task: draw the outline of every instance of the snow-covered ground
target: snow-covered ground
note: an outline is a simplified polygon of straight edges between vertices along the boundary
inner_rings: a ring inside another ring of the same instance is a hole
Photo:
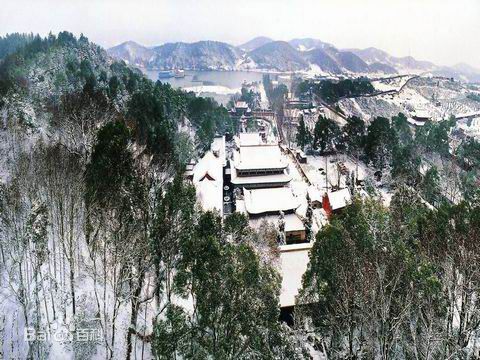
[[[339,101],[339,105],[348,116],[354,115],[362,118],[367,121],[376,116],[381,116],[389,118],[396,115],[400,112],[410,116],[419,110],[426,113],[434,120],[446,119],[452,115],[457,116],[465,114],[480,113],[480,102],[472,100],[466,97],[469,91],[469,86],[463,83],[442,79],[418,77],[412,80],[397,94],[388,94],[372,97],[363,97],[352,99],[344,99]],[[387,81],[374,81],[373,84],[377,89],[382,91],[391,90],[399,90],[406,80],[403,78],[393,79],[391,83]]]
[[[337,154],[339,155],[325,156],[310,156],[312,155],[307,156],[307,163],[301,165],[311,183],[321,191],[325,192],[326,186],[330,189],[333,187],[338,187],[342,188],[346,187],[347,176],[341,173],[347,171],[349,174],[354,173],[357,179],[362,180],[366,178],[371,172],[363,162],[355,160],[343,154]]]
[[[376,90],[381,91],[389,91],[393,90],[397,91],[401,89],[401,87],[405,85],[405,83],[413,76],[406,75],[404,76],[388,77],[381,79],[373,81],[372,80],[372,84]]]
[[[221,95],[232,95],[238,93],[240,93],[241,89],[239,88],[234,89],[226,87],[227,86],[213,85],[200,85],[202,86],[198,86],[186,87],[182,89],[188,92],[193,92],[200,96],[203,94],[215,93]]]
[[[479,117],[469,120],[465,119],[457,122],[457,128],[462,130],[466,135],[474,138],[480,141],[480,115]]]

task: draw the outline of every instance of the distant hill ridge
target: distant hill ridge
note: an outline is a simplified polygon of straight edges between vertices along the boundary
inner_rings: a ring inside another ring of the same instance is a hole
[[[448,76],[467,81],[480,81],[480,71],[462,63],[454,67],[441,67],[427,61],[419,61],[410,56],[402,57],[395,57],[382,50],[372,47],[364,49],[338,49],[333,45],[314,38],[299,38],[288,41],[279,41],[266,37],[260,36],[238,46],[216,41],[201,41],[190,43],[179,42],[169,43],[149,48],[132,41],[128,41],[107,50],[111,56],[133,65],[150,69],[165,70],[176,68],[191,70],[264,70],[287,71],[306,71],[311,70],[334,74],[350,73],[357,74],[384,74],[411,73],[430,73],[434,75]]]

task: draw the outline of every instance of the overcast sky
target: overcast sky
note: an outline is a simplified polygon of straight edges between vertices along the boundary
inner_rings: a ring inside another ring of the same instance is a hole
[[[373,46],[387,51],[393,55],[402,56],[410,55],[420,60],[429,60],[441,65],[452,65],[463,61],[480,69],[480,0],[225,0],[26,0],[0,0],[0,34],[15,32],[31,32],[43,34],[65,30],[78,34],[82,32],[91,40],[107,48],[130,39],[146,45],[155,45],[165,42],[179,41],[216,40],[239,44],[259,35],[268,36],[281,41],[297,37],[314,37],[343,48],[355,47],[362,48]]]

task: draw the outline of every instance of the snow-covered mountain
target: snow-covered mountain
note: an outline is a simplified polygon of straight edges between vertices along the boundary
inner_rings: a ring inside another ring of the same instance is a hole
[[[245,43],[238,46],[241,49],[248,52],[256,49],[266,44],[275,41],[269,37],[259,36]]]
[[[155,51],[151,49],[137,43],[133,41],[127,41],[108,50],[109,54],[114,57],[125,61],[129,64],[142,67],[148,67],[150,62],[155,56]]]
[[[150,63],[154,67],[160,69],[166,69],[179,68],[197,70],[208,70],[212,69],[225,70],[234,70],[239,60],[243,56],[243,51],[231,45],[222,42],[212,41],[199,41],[201,42],[189,43],[178,42],[176,43],[169,43],[153,48],[155,55]]]
[[[284,71],[291,71],[302,70],[308,68],[309,64],[299,51],[292,47],[288,42],[280,41],[275,41],[266,44],[248,53],[248,56],[262,69],[270,69]]]
[[[152,48],[148,48],[132,41],[128,41],[107,50],[109,54],[115,58],[123,60],[130,64],[144,68],[163,69],[182,68],[196,70],[218,69],[221,70],[234,70],[242,55],[242,51],[228,44],[214,41],[203,41],[192,43],[185,43],[181,42],[173,43],[168,43],[158,46]]]
[[[332,44],[324,42],[320,40],[311,38],[297,38],[289,41],[290,44],[295,48],[300,51],[307,51],[315,49],[322,49],[335,48]]]
[[[369,65],[353,52],[338,50],[332,45],[313,39],[295,39],[289,42],[281,41],[273,41],[269,38],[261,37],[237,47],[225,43],[212,41],[202,41],[194,43],[169,43],[152,48],[148,48],[133,42],[126,42],[108,50],[109,54],[115,58],[123,60],[130,64],[146,68],[164,70],[179,68],[193,70],[234,70],[255,69],[281,71],[305,71],[310,69],[312,65],[324,72],[336,74],[345,73],[359,73],[380,72],[388,74],[395,73],[395,69],[385,64]]]
[[[169,43],[152,48],[148,48],[131,41],[123,43],[108,50],[109,54],[118,59],[122,59],[131,64],[146,68],[164,70],[175,68],[180,68],[192,70],[256,70],[293,71],[308,71],[313,69],[323,73],[340,74],[344,73],[355,74],[428,74],[451,77],[466,81],[480,81],[480,71],[464,64],[452,67],[446,67],[438,66],[428,61],[420,61],[410,56],[402,57],[393,56],[382,50],[372,47],[364,49],[338,49],[333,45],[317,39],[309,38],[293,39],[287,42],[273,40],[267,37],[257,37],[237,47],[226,43],[213,41],[203,41],[192,43]]]
[[[395,68],[399,71],[406,72],[424,72],[434,70],[437,66],[431,62],[425,61],[421,61],[417,60],[410,56],[404,57],[398,57],[392,56],[386,52],[382,50],[372,47],[364,49],[349,49],[349,51],[355,54],[369,64],[378,63],[385,64]]]
[[[442,67],[432,73],[437,74],[444,76],[456,78],[466,81],[480,83],[480,70],[473,67],[467,64],[461,63],[455,65],[451,67]]]

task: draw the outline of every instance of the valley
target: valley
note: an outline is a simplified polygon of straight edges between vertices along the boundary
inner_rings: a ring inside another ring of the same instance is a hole
[[[448,69],[427,62],[395,57],[375,48],[342,50],[316,39],[295,39],[287,42],[261,37],[239,46],[212,41],[169,43],[149,48],[130,42],[106,50],[86,38],[65,31],[47,36],[14,34],[0,40],[0,359],[230,359],[455,358],[457,353],[472,359],[480,353],[478,319],[480,204],[480,85],[473,80],[479,75],[464,67]]]

